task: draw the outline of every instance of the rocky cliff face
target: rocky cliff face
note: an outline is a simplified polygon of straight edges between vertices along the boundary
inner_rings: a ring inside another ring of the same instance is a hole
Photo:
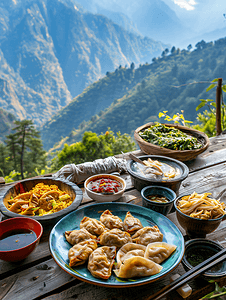
[[[154,56],[158,56],[166,46],[159,42],[130,33],[103,16],[86,13],[76,6],[73,0],[2,0],[0,4],[0,107],[14,114],[18,119],[30,118],[34,120],[35,124],[41,125],[62,108],[69,104],[73,97],[77,96],[91,83],[102,77],[108,71],[112,71],[120,65],[129,65],[132,61],[136,64],[148,62]]]

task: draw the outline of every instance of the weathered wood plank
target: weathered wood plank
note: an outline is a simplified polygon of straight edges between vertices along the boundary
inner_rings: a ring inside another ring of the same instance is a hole
[[[191,193],[195,191],[199,193],[206,192],[212,192],[212,196],[215,197],[224,189],[226,188],[226,163],[221,164],[213,166],[206,169],[203,169],[194,173],[189,174],[189,176],[183,181],[179,191],[180,194]]]
[[[49,259],[44,263],[36,265],[35,267],[29,268],[20,272],[15,275],[10,276],[0,281],[0,295],[5,293],[5,290],[7,290],[4,300],[8,300],[15,299],[19,300],[30,299],[34,299],[40,297],[53,290],[69,282],[72,284],[76,284],[77,280],[65,272],[57,265],[53,259]],[[10,289],[7,291],[9,285]]]

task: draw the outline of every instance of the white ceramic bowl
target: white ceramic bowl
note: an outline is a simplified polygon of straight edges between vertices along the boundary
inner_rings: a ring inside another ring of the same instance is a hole
[[[124,179],[120,177],[113,174],[96,174],[86,179],[84,185],[87,195],[92,199],[98,202],[110,202],[118,200],[123,194],[126,188],[126,183]],[[94,192],[89,189],[88,186],[89,183],[94,180],[100,179],[101,178],[106,178],[113,179],[117,181],[122,185],[122,189],[118,192],[113,194],[103,194]]]

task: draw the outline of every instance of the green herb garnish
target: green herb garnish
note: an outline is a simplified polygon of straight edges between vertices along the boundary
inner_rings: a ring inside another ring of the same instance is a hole
[[[198,149],[202,147],[202,145],[197,139],[197,138],[191,136],[173,127],[169,127],[159,123],[155,124],[157,125],[153,125],[146,129],[140,132],[139,133],[140,137],[144,139],[145,141],[161,147],[173,150],[193,150]]]

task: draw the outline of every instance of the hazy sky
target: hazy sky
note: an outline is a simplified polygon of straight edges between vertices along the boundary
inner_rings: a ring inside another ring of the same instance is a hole
[[[185,9],[186,10],[193,10],[195,9],[195,5],[198,4],[193,0],[174,0],[172,1],[180,7]]]

